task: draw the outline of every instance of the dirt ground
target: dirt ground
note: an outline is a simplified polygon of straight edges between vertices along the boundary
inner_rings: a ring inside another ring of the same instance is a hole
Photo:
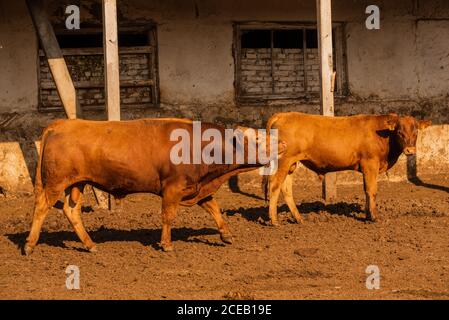
[[[180,210],[172,232],[175,248],[175,252],[163,253],[158,246],[161,222],[158,197],[150,195],[134,195],[126,198],[121,211],[92,210],[88,202],[84,209],[83,220],[93,240],[98,243],[98,253],[88,253],[83,248],[61,210],[52,209],[45,222],[39,243],[31,257],[22,256],[21,249],[29,229],[33,204],[32,196],[16,198],[0,198],[0,299],[233,299],[237,298],[262,299],[449,299],[449,176],[433,176],[425,179],[416,185],[409,182],[391,183],[379,182],[378,204],[380,219],[377,223],[364,222],[364,195],[361,185],[339,186],[339,203],[324,205],[320,197],[320,185],[296,184],[295,199],[306,221],[303,225],[294,224],[284,204],[280,203],[280,227],[274,228],[267,224],[267,212],[258,182],[241,183],[238,191],[235,186],[223,185],[217,196],[234,236],[234,245],[224,245],[210,216],[197,206]],[[370,265],[378,265],[380,272],[380,290],[366,289],[366,268]],[[67,265],[77,265],[80,271],[80,290],[66,290]]]

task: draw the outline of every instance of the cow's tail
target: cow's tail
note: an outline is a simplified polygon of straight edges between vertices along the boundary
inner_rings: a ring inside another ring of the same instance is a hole
[[[48,205],[48,198],[45,189],[45,179],[43,176],[43,162],[46,144],[48,135],[49,135],[53,129],[47,128],[42,132],[41,138],[39,156],[38,162],[36,168],[35,181],[34,190],[36,201],[45,201]]]
[[[276,121],[280,119],[279,118],[278,115],[272,115],[274,116],[270,117],[267,123],[266,130],[267,130],[267,134],[269,134],[269,130],[272,129],[273,126]]]
[[[264,199],[266,203],[268,200],[268,188],[269,184],[268,177],[267,175],[263,175],[262,180],[262,188],[264,195]]]

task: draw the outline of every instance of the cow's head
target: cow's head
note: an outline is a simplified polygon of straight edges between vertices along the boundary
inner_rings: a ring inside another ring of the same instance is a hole
[[[418,120],[411,116],[399,116],[395,114],[390,114],[387,121],[387,125],[388,129],[394,132],[394,138],[399,145],[401,149],[405,155],[414,155],[416,152],[416,145],[418,130],[423,129],[431,125],[431,120]]]

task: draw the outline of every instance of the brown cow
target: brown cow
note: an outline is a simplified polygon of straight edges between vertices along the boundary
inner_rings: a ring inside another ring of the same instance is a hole
[[[402,153],[409,155],[415,154],[418,129],[423,129],[430,125],[431,121],[421,121],[409,116],[401,117],[395,114],[383,115],[362,115],[342,117],[330,117],[293,112],[274,114],[267,123],[267,129],[278,129],[278,139],[284,141],[287,146],[287,150],[279,160],[278,169],[275,174],[264,178],[265,196],[269,190],[269,215],[272,225],[278,225],[277,212],[277,203],[281,189],[288,206],[298,224],[303,222],[292,195],[292,180],[291,175],[294,171],[298,161],[318,174],[321,178],[325,173],[346,170],[355,170],[363,173],[366,198],[366,211],[367,219],[372,221],[376,220],[376,206],[375,201],[377,190],[377,178],[379,173],[385,172],[395,164]]]
[[[201,123],[201,133],[208,129],[217,129],[223,136],[220,146],[225,150],[226,143],[230,143],[232,156],[236,154],[237,147],[245,149],[244,164],[233,163],[229,164],[182,163],[174,164],[171,157],[171,150],[179,141],[171,141],[170,136],[175,129],[183,129],[190,134],[189,145],[193,144],[193,121],[182,119],[142,119],[133,121],[111,122],[76,120],[58,120],[45,129],[42,136],[40,156],[37,168],[35,187],[35,206],[32,226],[24,250],[26,254],[30,254],[37,243],[42,224],[49,210],[57,201],[61,194],[65,192],[63,211],[72,225],[83,244],[91,252],[96,250],[95,244],[86,232],[80,217],[84,185],[91,184],[119,198],[131,193],[146,192],[162,196],[162,228],[161,247],[166,251],[173,250],[170,229],[179,205],[190,206],[198,204],[214,217],[223,242],[232,244],[232,236],[227,224],[222,217],[220,209],[213,195],[219,187],[233,175],[260,167],[258,163],[248,164],[247,147],[258,140],[257,134],[239,141],[234,138],[227,139],[222,126],[206,123]],[[210,142],[199,141],[201,148]],[[193,159],[193,147],[189,152],[190,159]],[[279,152],[286,149],[281,145]]]

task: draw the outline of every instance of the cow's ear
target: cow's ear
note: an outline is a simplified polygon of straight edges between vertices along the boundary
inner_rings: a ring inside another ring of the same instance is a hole
[[[396,114],[389,114],[385,121],[384,126],[385,124],[385,129],[392,131],[396,130],[397,127],[399,122],[399,116]]]
[[[432,124],[432,121],[430,120],[419,120],[418,123],[418,128],[420,129],[424,129],[428,127]]]

